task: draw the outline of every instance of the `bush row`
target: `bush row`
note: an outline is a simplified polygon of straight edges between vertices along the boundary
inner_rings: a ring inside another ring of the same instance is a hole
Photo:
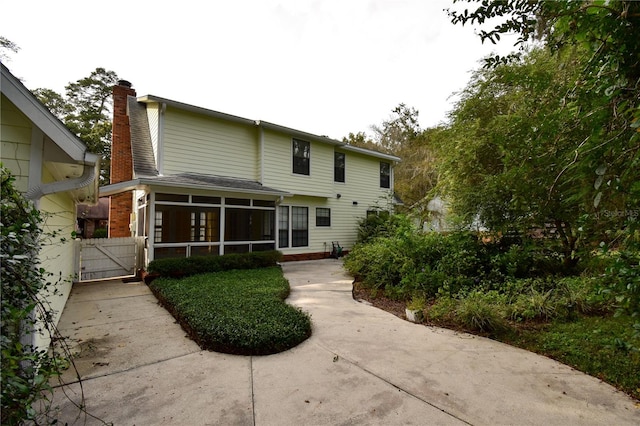
[[[345,259],[345,267],[365,287],[396,300],[406,300],[411,308],[424,309],[425,316],[433,322],[486,332],[495,332],[509,328],[509,324],[526,321],[547,321],[557,319],[569,319],[576,314],[608,312],[614,309],[614,292],[608,291],[607,274],[615,260],[615,256],[584,256],[583,264],[588,274],[577,275],[578,269],[566,269],[554,240],[536,240],[513,235],[491,237],[467,231],[445,233],[424,233],[414,227],[408,218],[398,215],[365,219],[361,224],[359,241]]]
[[[425,316],[429,321],[440,325],[461,327],[468,330],[492,333],[500,333],[508,330],[515,324],[526,321],[543,322],[554,320],[570,320],[579,314],[590,314],[613,311],[613,298],[601,291],[599,279],[583,277],[546,277],[548,278],[525,279],[509,281],[499,290],[488,290],[477,288],[453,296],[443,295],[437,298],[433,304],[425,308]]]
[[[221,256],[197,256],[178,258],[170,258],[153,260],[148,266],[148,272],[152,275],[164,277],[184,277],[198,274],[231,270],[238,269],[249,269],[262,268],[276,266],[282,257],[282,253],[278,251],[262,251],[260,252],[255,252],[236,254],[229,254]]]
[[[496,237],[483,241],[482,236],[471,232],[461,231],[446,234],[438,233],[423,233],[414,228],[408,219],[396,216],[393,220],[393,227],[378,227],[384,230],[383,234],[376,237],[369,237],[363,242],[356,244],[345,260],[345,268],[369,288],[384,290],[387,296],[400,299],[419,291],[429,298],[444,293],[451,295],[481,286],[487,289],[495,289],[510,279],[538,277],[567,274],[572,272],[564,269],[561,257],[555,251],[533,241],[528,241],[516,236]]]

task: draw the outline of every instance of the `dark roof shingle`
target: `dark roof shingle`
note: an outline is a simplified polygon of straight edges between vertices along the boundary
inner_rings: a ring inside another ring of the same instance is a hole
[[[128,100],[129,119],[130,125],[132,155],[134,172],[134,176],[158,176],[158,171],[156,165],[147,115],[146,104],[137,102],[135,97],[129,95]]]

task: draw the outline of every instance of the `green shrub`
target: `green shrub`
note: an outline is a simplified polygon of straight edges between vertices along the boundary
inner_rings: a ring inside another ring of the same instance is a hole
[[[602,279],[597,277],[580,276],[578,277],[564,277],[560,279],[557,286],[559,294],[559,301],[561,306],[565,309],[566,313],[565,317],[571,317],[575,313],[590,315],[596,313],[607,313],[612,311],[614,306],[612,296],[601,290],[601,283]]]
[[[275,266],[282,256],[282,253],[278,251],[261,251],[238,254],[229,254],[221,256],[194,256],[186,258],[170,258],[153,260],[148,266],[148,272],[151,274],[156,274],[163,277],[182,277],[211,272],[217,272],[236,269],[251,269]]]
[[[356,244],[345,258],[344,265],[346,270],[362,281],[366,288],[383,289],[387,287],[397,285],[401,279],[401,270],[402,266],[407,259],[407,255],[400,248],[398,239],[390,237],[380,237],[365,244]]]
[[[417,229],[403,216],[390,215],[386,216],[372,216],[361,223],[361,231],[364,236],[345,259],[345,268],[368,288],[378,290],[383,289],[386,295],[394,299],[408,299],[416,290],[429,298],[445,295],[456,298],[459,293],[467,294],[475,290],[496,290],[507,295],[514,305],[510,311],[514,319],[546,319],[569,316],[576,312],[593,310],[598,302],[593,296],[593,292],[584,290],[582,285],[575,288],[557,288],[560,277],[576,271],[564,269],[562,256],[551,247],[556,241],[533,240],[516,234],[482,239],[476,232],[460,231],[446,233],[424,233]]]
[[[640,252],[625,250],[616,254],[611,264],[607,269],[607,274],[609,278],[606,282],[608,288],[616,297],[621,313],[629,314],[633,316],[640,316]]]
[[[407,231],[412,232],[415,230],[415,226],[411,223],[410,219],[403,215],[391,214],[387,211],[381,210],[376,214],[368,215],[358,222],[357,239],[356,243],[367,243],[379,237],[391,237]]]
[[[461,299],[457,307],[455,315],[457,321],[462,325],[471,330],[485,332],[499,332],[507,329],[505,300],[504,296],[495,291],[486,292],[474,290],[465,297]]]
[[[43,217],[34,205],[15,189],[13,175],[0,164],[1,188],[0,234],[1,284],[0,344],[2,365],[1,374],[1,396],[0,423],[4,425],[33,424],[42,424],[51,406],[51,396],[52,388],[49,380],[59,374],[58,366],[62,363],[62,354],[56,351],[49,352],[45,349],[40,349],[24,340],[31,340],[29,335],[38,332],[53,338],[56,332],[52,317],[53,313],[43,294],[59,295],[57,284],[61,281],[41,268],[39,256],[42,242],[54,235],[42,232]],[[40,407],[40,414],[35,408]]]
[[[92,237],[93,238],[107,238],[108,236],[108,229],[106,228],[98,228],[94,230]]]
[[[518,295],[515,301],[510,307],[511,313],[511,317],[516,320],[549,320],[556,317],[556,305],[555,300],[551,297],[553,290],[549,290],[545,292],[539,291],[532,287],[529,292]]]
[[[455,311],[459,301],[447,295],[442,296],[437,298],[435,302],[427,309],[427,318],[436,323],[443,324],[450,324],[455,322]]]
[[[311,324],[310,317],[299,309],[283,302],[289,292],[289,284],[278,267],[250,270],[234,270],[196,275],[184,278],[160,278],[153,281],[149,286],[164,306],[169,310],[190,335],[202,348],[220,352],[247,355],[262,355],[280,352],[295,346],[303,341],[311,335]]]

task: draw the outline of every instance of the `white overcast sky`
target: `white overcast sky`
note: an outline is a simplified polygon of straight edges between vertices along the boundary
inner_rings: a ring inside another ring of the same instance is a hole
[[[452,103],[451,96],[467,84],[471,70],[479,67],[479,60],[496,49],[501,54],[514,50],[509,39],[496,46],[481,43],[473,28],[452,25],[444,9],[451,6],[451,0],[184,0],[173,2],[130,0],[89,1],[85,0],[24,0],[7,2],[1,6],[2,20],[0,34],[15,43],[22,49],[4,63],[29,89],[48,88],[63,94],[65,84],[87,76],[99,66],[116,72],[120,78],[130,81],[139,96],[150,94],[246,118],[263,120],[312,133],[339,139],[351,132],[364,131],[390,117],[392,109],[400,103],[417,108],[422,128],[432,127],[445,120]]]

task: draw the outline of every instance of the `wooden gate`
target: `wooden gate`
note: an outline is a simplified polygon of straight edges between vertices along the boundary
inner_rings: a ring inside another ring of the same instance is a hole
[[[109,238],[85,239],[76,241],[76,271],[79,281],[83,281],[117,277],[134,276],[143,265],[144,253],[144,237],[127,237],[123,238]]]

